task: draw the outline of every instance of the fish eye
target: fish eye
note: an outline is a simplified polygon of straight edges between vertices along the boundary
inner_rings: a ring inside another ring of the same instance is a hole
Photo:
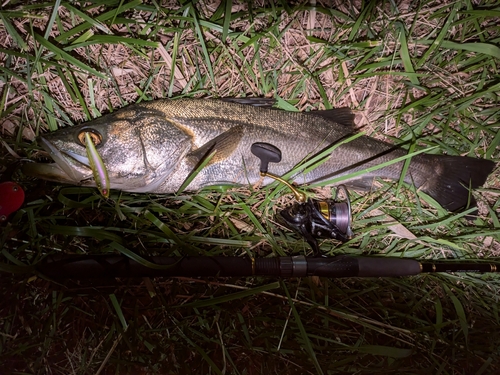
[[[102,135],[97,131],[95,129],[89,128],[85,128],[79,132],[77,136],[78,142],[79,140],[80,145],[85,146],[86,142],[85,141],[85,133],[89,133],[92,140],[95,146],[97,146],[101,144],[103,139]]]

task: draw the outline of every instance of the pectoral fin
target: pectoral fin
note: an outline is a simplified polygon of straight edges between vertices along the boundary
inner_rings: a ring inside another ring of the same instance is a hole
[[[226,160],[236,149],[240,142],[243,135],[243,126],[238,125],[221,134],[187,155],[187,160],[195,167],[204,161],[207,156],[215,153],[207,165],[209,165]]]

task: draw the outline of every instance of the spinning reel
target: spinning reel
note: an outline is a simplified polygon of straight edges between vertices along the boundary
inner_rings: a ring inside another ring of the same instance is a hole
[[[266,143],[262,143],[258,142],[251,145],[251,152],[260,159],[260,175],[264,177],[269,177],[283,183],[291,189],[295,197],[298,202],[287,208],[279,212],[279,218],[286,226],[302,235],[310,245],[316,255],[320,254],[317,238],[332,239],[336,239],[345,242],[353,235],[351,228],[351,210],[348,192],[344,185],[340,185],[337,190],[333,200],[325,200],[307,199],[304,193],[298,191],[291,184],[279,177],[273,174],[268,172],[268,163],[277,163],[281,161],[281,152],[276,146]],[[339,201],[339,192],[342,191],[344,196],[344,201]]]

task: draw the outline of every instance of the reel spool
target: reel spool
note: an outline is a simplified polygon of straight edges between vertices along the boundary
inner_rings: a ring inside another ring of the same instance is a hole
[[[279,219],[286,226],[302,235],[311,246],[316,255],[320,255],[320,252],[317,238],[334,239],[344,242],[348,240],[352,237],[351,223],[352,219],[350,202],[348,192],[344,185],[340,185],[337,189],[334,200],[325,200],[307,199],[304,193],[298,191],[291,184],[279,177],[268,172],[268,164],[271,162],[277,163],[281,161],[281,151],[273,145],[261,142],[252,144],[251,148],[251,152],[260,159],[261,163],[260,168],[260,175],[264,177],[269,177],[277,180],[288,186],[294,194],[298,202],[287,208],[279,212]],[[339,192],[342,191],[345,197],[343,201],[339,201]]]

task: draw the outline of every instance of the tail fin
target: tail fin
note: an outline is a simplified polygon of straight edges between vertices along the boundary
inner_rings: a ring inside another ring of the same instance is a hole
[[[469,202],[470,206],[474,206],[475,202],[469,190],[482,186],[495,166],[495,163],[489,160],[457,156],[435,155],[424,155],[425,159],[433,173],[426,182],[419,187],[442,205],[442,207],[452,212],[466,208]]]

